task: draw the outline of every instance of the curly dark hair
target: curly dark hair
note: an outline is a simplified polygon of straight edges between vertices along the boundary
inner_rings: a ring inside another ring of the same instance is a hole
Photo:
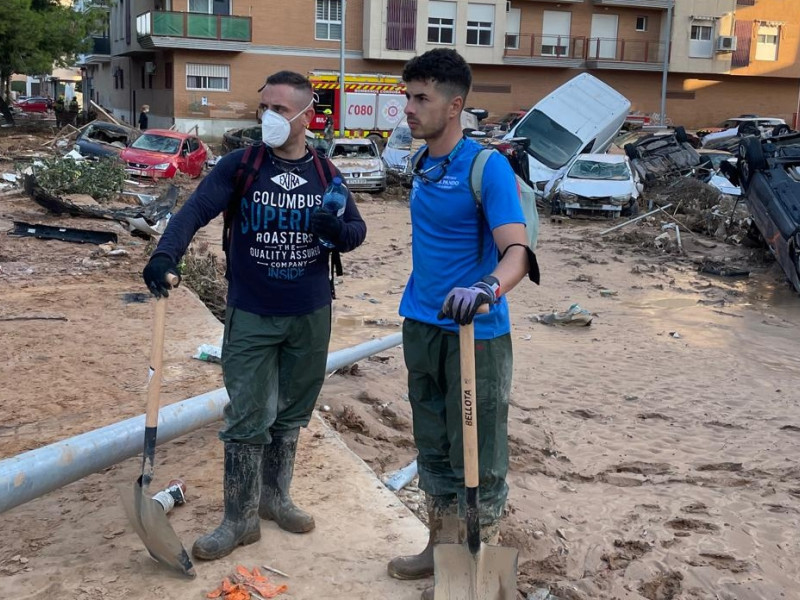
[[[471,69],[462,56],[453,49],[438,48],[426,52],[409,60],[405,65],[402,76],[404,81],[433,81],[449,95],[450,99],[460,95],[465,102],[472,83]]]

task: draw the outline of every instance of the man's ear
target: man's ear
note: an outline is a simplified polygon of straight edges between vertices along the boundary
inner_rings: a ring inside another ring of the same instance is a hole
[[[450,107],[450,118],[454,118],[456,117],[460,118],[460,114],[464,107],[464,98],[460,96],[457,96],[451,100]]]

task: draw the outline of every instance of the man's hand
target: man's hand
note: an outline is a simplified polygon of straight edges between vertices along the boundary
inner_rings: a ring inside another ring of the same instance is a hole
[[[460,325],[468,325],[472,322],[479,308],[485,304],[493,305],[497,300],[497,292],[499,288],[499,281],[494,277],[488,276],[468,288],[460,287],[453,288],[448,294],[438,315],[438,319],[450,318]]]
[[[333,212],[321,207],[319,207],[312,212],[310,220],[310,225],[311,231],[319,237],[324,239],[332,243],[338,242],[342,231],[343,223]]]
[[[178,283],[175,284],[176,288],[180,280],[180,274],[178,273],[177,266],[173,260],[165,254],[155,254],[150,259],[143,271],[143,278],[147,286],[156,297],[168,297],[169,291],[173,286],[167,281],[167,276],[171,274],[178,278]]]

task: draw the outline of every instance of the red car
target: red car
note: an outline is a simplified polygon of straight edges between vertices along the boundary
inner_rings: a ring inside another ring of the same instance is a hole
[[[47,113],[49,106],[49,102],[47,98],[43,97],[29,97],[14,104],[14,107],[23,112],[38,113]]]
[[[121,152],[120,157],[126,164],[126,172],[133,175],[154,178],[172,178],[179,171],[193,177],[200,177],[207,159],[207,148],[197,136],[170,130],[148,129],[129,146]]]

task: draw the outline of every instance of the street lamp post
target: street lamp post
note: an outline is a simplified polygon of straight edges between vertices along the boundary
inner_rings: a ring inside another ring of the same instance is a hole
[[[341,22],[340,45],[340,99],[339,104],[340,108],[339,113],[339,137],[345,137],[346,94],[345,85],[345,35],[346,13],[346,0],[341,0]]]
[[[661,103],[660,106],[660,126],[666,126],[666,94],[668,82],[669,59],[672,28],[672,22],[674,1],[668,6],[667,13],[667,29],[665,45],[665,51],[662,76]]]

